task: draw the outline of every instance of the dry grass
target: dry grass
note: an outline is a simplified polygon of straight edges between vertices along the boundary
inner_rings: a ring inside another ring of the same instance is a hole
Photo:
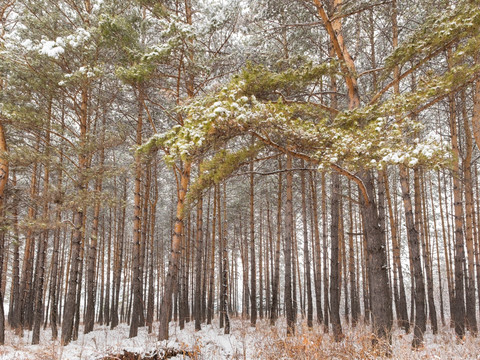
[[[261,337],[256,346],[258,358],[268,360],[293,359],[303,360],[332,359],[380,359],[384,358],[409,360],[414,359],[480,359],[480,339],[468,335],[461,343],[457,340],[452,329],[445,327],[441,328],[439,334],[434,335],[427,331],[423,348],[416,350],[411,349],[412,334],[405,334],[401,329],[395,329],[393,335],[390,356],[386,356],[385,349],[389,347],[380,342],[376,347],[372,347],[372,335],[369,328],[362,324],[354,328],[344,327],[344,339],[339,342],[335,342],[331,334],[324,334],[322,326],[316,325],[310,330],[304,322],[298,327],[295,336],[285,337],[284,326],[270,327],[266,323],[258,326],[257,330]]]

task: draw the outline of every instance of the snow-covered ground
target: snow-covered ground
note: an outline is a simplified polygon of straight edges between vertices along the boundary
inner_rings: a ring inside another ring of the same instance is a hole
[[[129,327],[125,324],[121,324],[114,331],[104,326],[97,326],[94,331],[86,335],[80,334],[79,339],[64,347],[60,346],[59,341],[52,341],[50,330],[43,331],[40,345],[30,345],[31,333],[26,331],[23,337],[16,336],[10,329],[6,334],[6,345],[0,348],[0,360],[7,360],[80,360],[88,360],[101,359],[109,355],[123,354],[125,350],[131,352],[146,355],[168,349],[194,354],[194,359],[303,359],[371,359],[378,358],[371,346],[370,338],[365,327],[359,325],[356,329],[344,328],[345,339],[336,344],[330,334],[324,334],[320,325],[309,331],[303,324],[298,326],[296,337],[285,338],[285,321],[280,321],[276,327],[270,327],[267,321],[258,321],[256,328],[251,327],[248,320],[232,320],[232,335],[223,335],[223,329],[218,328],[218,320],[212,325],[203,325],[201,331],[195,332],[193,322],[186,324],[185,329],[181,330],[172,323],[170,329],[170,340],[160,342],[156,340],[158,325],[152,334],[148,334],[146,328],[140,328],[138,337],[128,339]],[[418,351],[411,351],[412,334],[405,335],[401,330],[394,330],[392,359],[480,359],[480,339],[468,336],[462,344],[457,341],[452,330],[445,327],[435,336],[428,332],[425,337],[425,347]],[[189,358],[178,354],[174,359]]]

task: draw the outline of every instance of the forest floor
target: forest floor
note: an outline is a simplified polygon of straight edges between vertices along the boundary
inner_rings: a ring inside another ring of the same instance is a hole
[[[201,331],[195,332],[193,322],[188,323],[182,331],[172,323],[170,330],[170,341],[156,341],[158,325],[152,334],[148,334],[146,328],[140,328],[138,337],[128,339],[129,327],[125,324],[119,325],[114,331],[105,326],[97,326],[94,331],[86,335],[81,334],[77,340],[64,347],[57,341],[51,341],[51,334],[48,329],[42,332],[40,345],[30,345],[31,333],[26,331],[23,337],[16,336],[10,329],[6,331],[6,345],[0,348],[0,360],[89,360],[98,359],[105,360],[118,359],[122,360],[159,359],[251,359],[279,360],[286,359],[373,359],[380,358],[371,347],[371,341],[366,327],[360,325],[355,328],[348,327],[344,329],[345,337],[341,342],[334,342],[332,335],[323,333],[321,326],[316,325],[310,331],[303,323],[298,326],[296,336],[285,338],[285,321],[280,321],[276,327],[270,327],[265,319],[258,321],[256,328],[252,328],[248,320],[234,319],[232,323],[232,334],[223,335],[223,329],[218,328],[218,320],[212,325],[204,325]],[[436,336],[429,331],[425,334],[425,347],[414,352],[411,348],[412,334],[404,334],[400,329],[396,329],[393,334],[392,359],[480,359],[480,339],[468,335],[461,344],[456,340],[453,330],[444,326]]]

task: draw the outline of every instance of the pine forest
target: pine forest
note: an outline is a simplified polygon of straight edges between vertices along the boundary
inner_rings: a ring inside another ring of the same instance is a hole
[[[80,359],[95,360],[124,359],[478,359],[480,297],[480,0],[0,0],[0,360]]]

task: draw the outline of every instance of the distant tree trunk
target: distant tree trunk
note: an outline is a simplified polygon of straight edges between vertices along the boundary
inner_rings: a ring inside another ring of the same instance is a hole
[[[340,311],[340,295],[339,272],[341,264],[339,262],[339,232],[340,210],[340,179],[338,173],[332,173],[332,180],[331,209],[331,222],[330,226],[331,232],[331,249],[330,258],[331,264],[330,287],[330,314],[334,338],[337,342],[342,340],[344,336],[342,330],[339,309]]]
[[[242,318],[246,319],[249,315],[249,306],[250,302],[249,293],[248,278],[249,280],[248,271],[248,238],[244,229],[244,224],[242,220],[242,215],[240,212],[239,219],[239,227],[240,246],[242,266],[243,283],[242,284]]]
[[[155,232],[156,210],[157,205],[159,197],[158,181],[157,174],[157,163],[155,160],[154,173],[155,184],[154,189],[154,197],[153,201],[150,201],[150,238],[149,245],[150,261],[149,265],[148,286],[148,300],[147,311],[146,324],[148,327],[148,333],[151,333],[153,330],[153,322],[155,303],[154,273],[155,255]]]
[[[265,302],[266,300],[265,309],[265,315],[269,320],[271,317],[271,302],[270,304],[271,296],[271,284],[273,280],[273,254],[274,250],[273,233],[270,208],[270,200],[268,197],[266,201],[267,209],[267,227],[268,233],[266,241],[265,264],[266,274],[266,278],[265,283],[266,287]]]
[[[224,323],[225,317],[224,318],[225,311],[224,307],[223,270],[223,250],[224,245],[222,227],[223,227],[222,220],[222,203],[221,199],[222,197],[222,193],[220,184],[217,184],[217,212],[218,242],[219,246],[218,259],[218,269],[219,289],[218,298],[219,322],[219,327],[222,328],[224,327]]]
[[[120,292],[121,278],[123,266],[124,248],[125,220],[126,222],[126,208],[124,204],[121,209],[121,214],[118,226],[116,244],[114,252],[114,271],[113,280],[112,303],[112,316],[110,328],[113,329],[117,327],[120,319],[119,308]],[[127,178],[124,178],[123,185],[123,200],[127,202]],[[125,290],[126,286],[124,283],[123,289]],[[125,299],[123,295],[121,299]]]
[[[250,302],[251,306],[250,317],[250,323],[253,328],[256,324],[257,316],[256,291],[256,268],[255,245],[255,233],[254,210],[254,186],[253,161],[251,161],[249,166],[250,172],[250,234],[250,272],[251,270],[250,279]]]
[[[367,260],[367,239],[365,221],[365,217],[363,213],[361,214],[362,234],[362,243],[360,249],[361,249],[362,269],[362,284],[363,292],[364,314],[365,312],[364,320],[366,325],[369,325],[371,320],[371,306],[370,299],[369,278]],[[361,194],[359,194],[359,199],[361,198]]]
[[[390,192],[390,188],[386,171],[383,171],[383,173],[387,203],[390,220],[390,225],[392,241],[393,253],[394,275],[394,287],[395,291],[398,291],[398,310],[397,317],[398,315],[399,325],[408,333],[410,329],[410,324],[408,318],[408,314],[405,288],[404,284],[402,264],[400,256],[400,245],[397,227],[397,222],[394,214]]]
[[[314,174],[310,171],[310,176],[311,198],[313,217],[314,244],[315,246],[315,295],[317,314],[317,321],[322,324],[323,320],[323,316],[321,299],[322,287],[322,273],[321,254],[320,239],[318,211],[317,194],[317,189],[316,182],[314,178]]]
[[[440,310],[442,325],[445,326],[444,305],[443,294],[442,277],[440,261],[440,256],[438,242],[439,242],[438,238],[437,223],[435,212],[435,206],[433,194],[433,187],[431,177],[429,177],[430,198],[432,211],[434,212],[433,217],[433,222],[435,242],[436,254],[437,265],[438,279],[439,288],[440,306]]]
[[[436,335],[438,332],[438,326],[436,308],[434,298],[433,276],[432,269],[432,260],[430,242],[430,236],[428,232],[428,217],[426,199],[426,193],[423,170],[420,174],[420,192],[422,201],[423,215],[423,240],[422,245],[424,256],[425,269],[427,276],[427,290],[429,309],[429,316],[432,328],[432,332]]]
[[[423,342],[423,334],[425,327],[426,320],[425,311],[425,292],[423,275],[420,254],[420,247],[417,228],[415,226],[410,190],[409,178],[407,170],[404,166],[400,166],[400,177],[402,192],[402,196],[405,210],[406,224],[408,235],[409,252],[411,261],[413,268],[413,276],[415,303],[415,316],[414,337],[412,345],[415,348],[421,347]]]
[[[329,326],[329,315],[330,311],[329,300],[329,275],[327,262],[328,254],[328,246],[327,242],[328,238],[327,233],[327,194],[325,174],[326,173],[322,172],[321,182],[322,190],[321,206],[322,210],[322,221],[323,243],[323,274],[324,296],[324,332],[328,334]]]
[[[264,288],[263,279],[263,248],[264,236],[263,227],[264,229],[263,222],[263,202],[261,202],[260,207],[260,221],[259,228],[258,245],[259,243],[258,250],[258,269],[259,274],[258,278],[259,292],[259,297],[258,301],[259,307],[259,317],[263,319],[263,292]]]
[[[298,246],[296,230],[296,224],[293,218],[292,221],[292,294],[293,312],[296,319],[298,311],[297,284],[298,279],[298,286],[300,294],[301,294],[301,285],[299,273],[298,258]],[[302,311],[302,304],[300,304],[300,308]],[[292,194],[293,192],[293,186],[292,188]],[[300,299],[301,302],[301,295]]]
[[[450,261],[449,252],[448,240],[445,222],[444,210],[444,206],[442,204],[442,193],[441,188],[442,190],[441,182],[440,173],[438,170],[437,174],[438,188],[438,194],[439,204],[438,204],[440,211],[440,215],[442,227],[442,233],[444,252],[446,272],[447,283],[449,298],[449,303],[451,319],[450,324],[453,324],[453,289]]]
[[[203,272],[202,283],[202,301],[201,306],[202,318],[202,322],[205,322],[207,317],[207,303],[208,299],[207,290],[207,286],[209,277],[208,266],[208,262],[211,244],[207,241],[210,239],[209,227],[210,221],[209,222],[210,216],[210,190],[207,204],[206,226],[205,233],[205,237],[204,235],[205,243],[203,253],[204,253],[203,260],[203,269],[202,274]]]
[[[213,204],[212,232],[211,237],[210,267],[209,272],[209,291],[208,295],[207,318],[207,324],[211,324],[214,313],[214,293],[215,293],[214,289],[215,285],[214,281],[215,265],[215,245],[216,227],[217,205],[216,207],[217,197],[217,186],[214,187]]]
[[[15,315],[15,309],[20,299],[20,257],[19,252],[20,244],[19,240],[18,217],[18,205],[15,198],[13,205],[12,213],[13,223],[14,248],[13,249],[14,254],[14,258],[12,266],[12,276],[11,295],[10,300],[8,317],[8,321],[10,325],[13,329],[17,328],[18,324],[18,319]],[[17,185],[16,174],[14,170],[12,178],[12,188],[16,188]],[[54,330],[52,325],[52,335]]]
[[[108,326],[110,325],[111,321],[111,307],[110,294],[111,284],[110,280],[111,274],[111,258],[112,238],[114,235],[112,232],[115,232],[114,240],[117,236],[116,232],[117,226],[117,219],[112,219],[112,209],[110,206],[109,210],[108,223],[108,239],[105,234],[106,231],[105,216],[103,216],[103,236],[104,252],[106,252],[106,260],[105,257],[105,253],[103,254],[102,259],[102,283],[104,283],[104,299],[100,305],[103,309],[103,323]],[[105,272],[105,262],[107,263]],[[105,281],[103,280],[103,276],[105,276]],[[114,213],[116,214],[116,208]],[[99,321],[100,323],[100,316]]]
[[[194,307],[195,329],[197,331],[201,330],[201,280],[202,270],[203,244],[203,198],[200,196],[197,203],[196,222],[197,229],[196,234],[195,264],[195,286]]]
[[[418,239],[421,245],[420,253],[419,253],[422,258],[421,252],[425,253],[424,238],[423,227],[421,223],[422,222],[421,217],[422,210],[421,207],[421,198],[419,182],[419,172],[418,168],[413,169],[414,187],[414,225],[417,230],[418,234]],[[422,329],[423,334],[426,330],[426,319]],[[423,265],[426,269],[426,260],[423,256]],[[427,294],[427,301],[428,299],[428,292]],[[424,309],[427,311],[427,308]]]
[[[313,300],[312,296],[311,275],[311,270],[309,250],[308,237],[307,221],[306,200],[306,186],[305,171],[301,171],[301,183],[302,205],[302,220],[303,226],[304,248],[304,255],[306,278],[307,300],[307,327],[313,327]],[[301,163],[301,168],[304,168],[305,165],[303,159]]]
[[[341,263],[339,260],[340,270],[340,275],[339,288],[340,290],[343,283],[344,295],[344,315],[347,325],[349,322],[349,318],[350,310],[349,306],[348,283],[347,258],[346,251],[346,242],[344,228],[344,219],[343,202],[341,197],[340,200],[340,204],[339,211],[340,209],[339,222],[339,247]]]
[[[278,171],[279,169],[278,178],[277,205],[277,224],[275,252],[274,265],[274,272],[272,282],[272,298],[270,314],[270,324],[273,326],[278,317],[278,304],[279,292],[280,270],[280,257],[281,237],[282,209],[282,176],[281,172],[282,168],[282,163],[280,157],[278,160]]]
[[[292,156],[287,153],[287,163],[286,167],[287,173],[286,203],[285,222],[285,244],[284,248],[285,266],[285,304],[287,323],[287,335],[295,335],[295,315],[293,306],[292,291],[296,290],[292,288],[292,276],[295,276],[292,270],[292,263],[293,225],[293,197],[292,190],[293,186],[292,161]]]
[[[219,238],[222,243],[223,243],[222,248],[223,251],[222,256],[222,281],[221,279],[222,287],[222,298],[224,315],[224,324],[225,322],[224,334],[230,334],[230,323],[228,299],[228,260],[227,237],[227,222],[226,199],[226,184],[224,181],[223,186],[223,216],[222,237]]]
[[[354,250],[354,223],[353,214],[352,201],[349,201],[348,208],[349,206],[349,256],[348,269],[350,277],[350,304],[352,320],[352,327],[355,327],[358,321],[359,313],[359,300],[356,285],[355,259]],[[348,195],[351,200],[352,198],[351,187],[351,183],[349,180]]]

